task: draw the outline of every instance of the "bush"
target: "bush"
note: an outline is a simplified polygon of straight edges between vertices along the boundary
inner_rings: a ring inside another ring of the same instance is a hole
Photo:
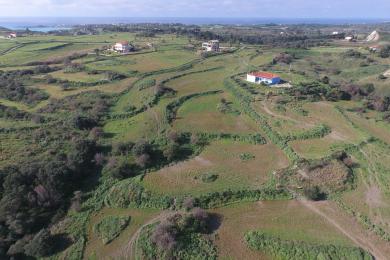
[[[307,198],[310,200],[316,201],[325,200],[327,196],[326,193],[322,192],[320,188],[317,186],[307,186],[309,187],[305,187],[303,192],[306,198]]]
[[[217,174],[209,173],[204,173],[206,174],[202,174],[201,177],[202,182],[206,183],[210,183],[216,181],[218,179],[218,175]]]

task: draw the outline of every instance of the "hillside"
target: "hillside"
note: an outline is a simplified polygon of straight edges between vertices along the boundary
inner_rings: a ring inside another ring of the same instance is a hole
[[[287,36],[280,35],[281,26],[259,28],[223,27],[211,30],[210,35],[221,33],[220,51],[207,53],[201,50],[203,38],[197,38],[188,26],[186,31],[162,26],[154,34],[149,31],[127,32],[105,28],[93,35],[31,34],[11,40],[0,39],[0,259],[163,259],[386,259],[390,254],[390,167],[390,79],[388,75],[390,59],[385,52],[370,52],[367,43],[346,41],[326,35],[317,37],[317,26],[304,30],[304,35],[297,35],[299,25],[285,29]],[[255,84],[247,81],[247,73],[255,71],[280,76],[282,85]],[[135,49],[125,54],[114,52],[111,47],[118,42],[130,42]],[[266,35],[267,39],[247,36],[255,33]],[[390,43],[381,38],[383,49]],[[200,29],[207,35],[208,26]],[[228,41],[230,29],[234,38]],[[375,34],[370,40],[378,40]]]

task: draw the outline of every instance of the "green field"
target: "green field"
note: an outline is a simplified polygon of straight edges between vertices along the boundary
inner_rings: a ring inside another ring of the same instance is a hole
[[[202,252],[217,252],[219,259],[275,259],[275,252],[251,250],[245,242],[245,233],[257,230],[279,240],[322,248],[359,248],[378,258],[390,254],[390,179],[389,175],[390,149],[390,99],[380,98],[389,93],[389,79],[377,77],[389,69],[390,60],[368,51],[367,43],[347,43],[335,40],[293,47],[277,42],[260,44],[220,39],[226,49],[218,53],[204,54],[199,48],[203,37],[182,33],[162,33],[158,30],[138,31],[127,28],[127,32],[96,31],[93,35],[27,34],[12,40],[0,39],[0,233],[0,259],[8,249],[13,258],[28,256],[40,259],[147,259],[146,255],[156,254],[163,259],[167,251],[156,251],[158,232],[172,232],[168,223],[176,222],[174,254],[186,247],[186,256]],[[293,87],[287,89],[253,84],[245,82],[246,72],[260,70],[277,73]],[[106,49],[110,45],[123,40],[130,41],[137,49],[123,56]],[[53,246],[42,234],[58,241],[52,253],[38,255],[32,248],[45,249],[44,243]],[[250,27],[232,30],[244,35],[254,28]],[[216,26],[213,30],[229,31],[233,28]],[[187,216],[192,211],[197,212],[197,221]],[[205,227],[199,224],[206,213],[208,218]],[[328,182],[342,188],[327,187]],[[291,60],[281,63],[280,57]],[[206,32],[211,28],[201,27]]]

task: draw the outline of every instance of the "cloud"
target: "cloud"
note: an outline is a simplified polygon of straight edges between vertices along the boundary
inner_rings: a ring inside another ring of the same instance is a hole
[[[337,17],[341,18],[348,17],[388,17],[390,8],[390,0],[329,0],[325,1],[321,0],[233,0],[208,1],[200,0],[12,0],[0,0],[0,16],[123,16],[150,17],[154,16],[163,17],[180,17],[184,16],[197,17],[224,17],[228,16],[243,17],[288,17],[292,18],[297,17]]]

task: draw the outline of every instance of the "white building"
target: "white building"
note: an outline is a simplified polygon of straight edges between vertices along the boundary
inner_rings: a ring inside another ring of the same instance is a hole
[[[219,41],[220,40],[210,40],[212,41],[202,43],[202,49],[203,49],[208,52],[215,51],[213,52],[218,52],[220,50]]]
[[[279,84],[281,80],[280,76],[277,75],[272,73],[266,72],[253,72],[247,74],[247,81],[253,83],[259,84],[264,83],[268,85],[270,85]]]
[[[352,41],[354,38],[354,36],[347,36],[346,35],[345,40],[350,41]]]
[[[119,42],[114,45],[113,48],[114,51],[122,53],[127,53],[133,50],[133,46],[128,43],[130,42],[126,41],[121,41],[123,42]]]
[[[7,37],[9,39],[16,38],[17,37],[17,33],[13,32],[11,33],[9,33]]]
[[[369,49],[371,52],[376,52],[381,50],[381,46],[377,45],[373,45],[375,46],[370,46]]]

